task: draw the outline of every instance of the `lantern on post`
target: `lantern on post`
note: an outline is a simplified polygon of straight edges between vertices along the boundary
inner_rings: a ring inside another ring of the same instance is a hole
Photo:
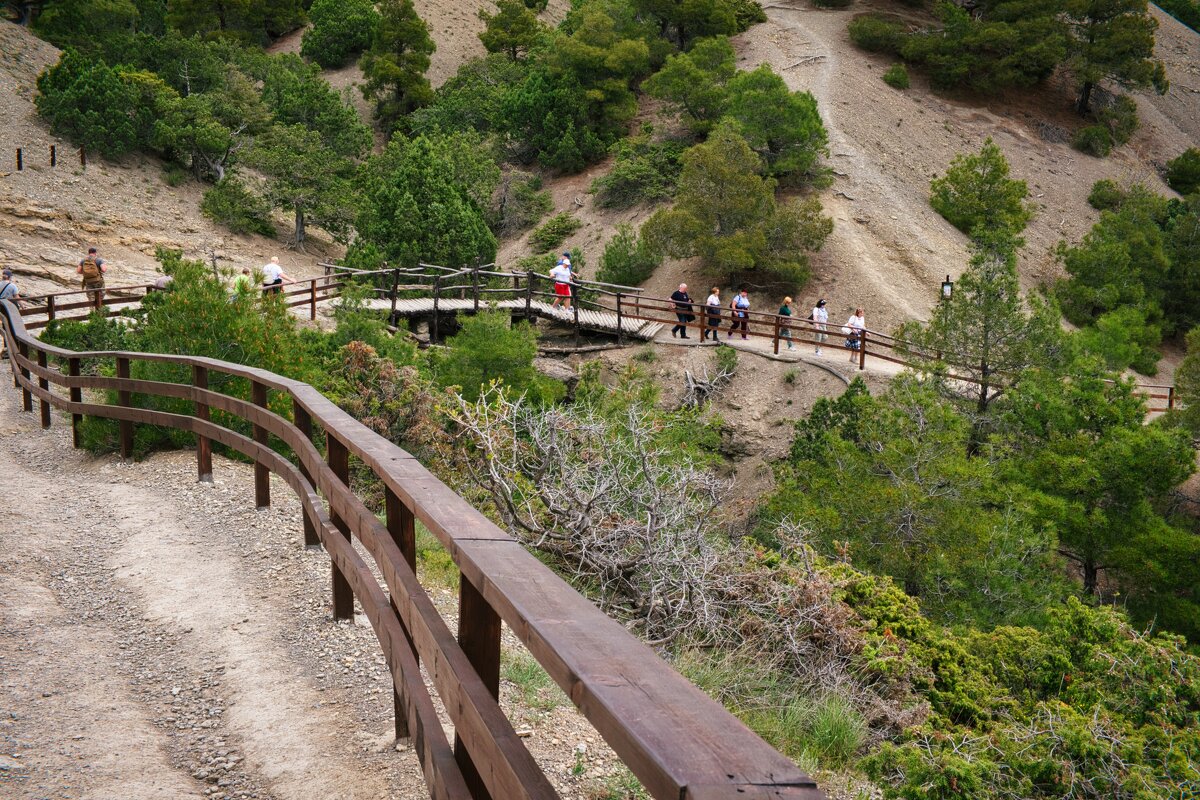
[[[951,299],[954,284],[950,279],[950,275],[947,275],[945,280],[941,285],[941,289],[942,297],[947,300]]]

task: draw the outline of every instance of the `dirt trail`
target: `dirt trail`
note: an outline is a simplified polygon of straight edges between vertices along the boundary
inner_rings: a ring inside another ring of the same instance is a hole
[[[6,476],[0,518],[10,521],[0,529],[0,672],[7,714],[0,722],[0,796],[16,798],[241,797],[276,798],[362,798],[427,796],[411,752],[383,754],[390,724],[390,687],[374,669],[365,678],[385,684],[362,693],[363,652],[374,640],[369,630],[357,625],[333,625],[309,609],[323,606],[324,553],[299,549],[294,502],[281,485],[275,488],[279,508],[253,512],[249,481],[197,485],[187,469],[192,454],[169,454],[134,467],[72,451],[61,419],[50,433],[36,429],[36,416],[17,414],[19,394],[6,388],[0,396],[0,474]],[[311,564],[313,580],[296,585],[287,568]],[[271,551],[289,546],[294,557],[281,565]]]

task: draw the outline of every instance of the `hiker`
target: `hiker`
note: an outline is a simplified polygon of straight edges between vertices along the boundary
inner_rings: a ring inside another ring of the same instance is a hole
[[[748,290],[742,287],[730,303],[731,310],[732,324],[728,332],[728,338],[732,338],[734,332],[740,328],[742,340],[748,339],[748,313],[750,309],[750,302],[748,298]]]
[[[790,350],[794,350],[790,327],[790,319],[793,313],[791,308],[792,298],[789,296],[784,298],[783,303],[780,308],[778,314],[784,318],[780,320],[780,337],[787,340],[786,349]]]
[[[862,336],[865,326],[864,308],[859,307],[847,321],[842,330],[847,336],[846,346],[850,353],[849,361],[853,364],[858,358],[858,353],[862,345]]]
[[[826,300],[819,298],[811,312],[809,318],[814,324],[816,342],[815,355],[821,356],[821,344],[827,340],[827,334],[824,332],[827,330],[828,314],[826,307]]]
[[[569,252],[564,252],[563,256],[550,271],[549,275],[555,281],[554,286],[555,298],[550,307],[554,308],[562,301],[564,309],[570,309],[572,296],[572,270]]]
[[[99,258],[96,247],[90,247],[85,258],[81,260],[76,272],[81,276],[83,289],[88,292],[97,310],[102,306],[105,282],[104,275],[107,271],[105,259]]]
[[[20,297],[17,285],[12,281],[13,275],[10,269],[5,268],[0,274],[0,300],[8,300],[14,303],[18,303]],[[3,330],[3,325],[0,325],[0,358],[8,359],[8,354],[5,348],[5,338]]]
[[[707,319],[707,327],[702,330],[702,341],[706,340],[710,335],[713,342],[718,341],[720,320],[721,316],[721,303],[719,286],[713,286],[710,294],[706,301]]]
[[[671,330],[674,339],[678,332],[683,339],[688,339],[687,330],[687,325],[695,320],[695,315],[691,313],[693,309],[691,298],[687,291],[687,284],[681,283],[676,291],[670,296],[675,303],[676,316],[679,324],[675,325]]]
[[[263,289],[265,294],[277,294],[281,292],[281,287],[284,282],[292,283],[293,279],[286,275],[279,263],[279,257],[273,256],[270,262],[262,267],[263,277]]]
[[[250,268],[243,268],[241,274],[236,277],[233,282],[234,296],[247,295],[251,292],[253,285],[253,277]]]

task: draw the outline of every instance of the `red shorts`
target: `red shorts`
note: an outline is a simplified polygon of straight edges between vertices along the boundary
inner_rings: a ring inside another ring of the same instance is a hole
[[[571,293],[570,286],[565,283],[555,283],[554,288],[556,296],[570,297]]]

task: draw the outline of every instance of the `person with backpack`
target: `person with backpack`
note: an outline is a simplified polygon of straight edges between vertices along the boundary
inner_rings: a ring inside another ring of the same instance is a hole
[[[748,313],[751,306],[748,296],[748,290],[743,286],[734,297],[730,304],[732,320],[732,325],[728,332],[728,338],[732,338],[734,332],[740,328],[742,340],[748,339]]]
[[[785,297],[778,313],[783,319],[780,320],[780,337],[786,340],[786,349],[790,350],[794,350],[790,326],[790,319],[793,314],[791,306],[792,297]]]
[[[809,320],[813,322],[815,333],[816,342],[815,355],[821,356],[821,344],[827,340],[827,334],[824,332],[827,330],[828,314],[826,307],[826,300],[820,298],[810,313]]]
[[[675,307],[678,324],[671,329],[673,339],[678,334],[684,339],[690,338],[687,334],[687,325],[695,320],[695,316],[691,313],[693,309],[691,299],[688,293],[686,284],[680,284],[677,291],[671,294],[671,298],[675,303]]]
[[[77,274],[81,276],[82,288],[90,294],[92,301],[98,310],[102,306],[105,282],[104,276],[107,271],[106,261],[98,256],[97,248],[93,247],[88,249],[86,257],[80,261]]]

